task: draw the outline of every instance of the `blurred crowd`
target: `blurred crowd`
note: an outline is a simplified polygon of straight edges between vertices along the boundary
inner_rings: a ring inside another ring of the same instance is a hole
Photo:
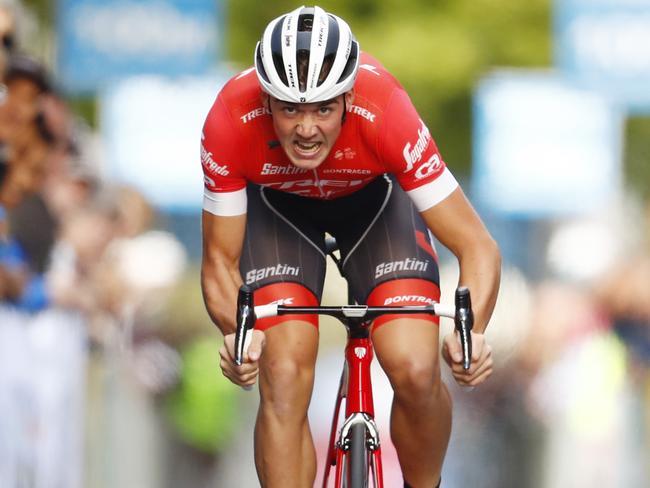
[[[0,260],[0,300],[32,313],[54,305],[79,310],[95,321],[97,315],[123,316],[134,300],[140,299],[138,277],[125,270],[124,261],[130,258],[126,244],[146,235],[148,240],[169,238],[151,231],[155,213],[143,195],[136,189],[112,184],[103,179],[99,165],[84,153],[89,131],[71,113],[66,101],[43,64],[37,60],[21,53],[15,43],[10,11],[0,10],[1,47],[0,68],[3,84],[0,99],[0,199],[2,252]],[[183,265],[182,250],[170,242],[171,261],[164,271],[168,275]],[[102,340],[99,331],[93,339]]]
[[[642,488],[650,482],[650,296],[650,205],[628,195],[627,201],[596,215],[552,222],[534,238],[542,242],[541,271],[524,273],[525,267],[505,266],[498,304],[487,333],[492,336],[496,366],[494,375],[486,385],[471,392],[453,387],[457,413],[446,475],[452,486],[510,487],[545,488],[549,487],[584,488],[596,486]],[[447,269],[445,282],[454,283],[456,278]],[[468,461],[478,466],[469,470]]]
[[[85,123],[73,115],[68,101],[45,64],[24,52],[18,42],[15,4],[2,2],[0,10],[0,486],[63,486],[71,488],[87,486],[82,474],[88,461],[85,419],[105,401],[106,391],[100,391],[96,399],[90,398],[86,381],[99,357],[101,371],[129,368],[129,375],[147,395],[154,396],[168,391],[179,382],[181,357],[162,337],[157,327],[164,305],[186,270],[186,250],[172,234],[155,228],[157,213],[137,188],[117,184],[104,177],[101,166],[92,154],[93,134]],[[120,351],[118,364],[105,365]],[[97,426],[87,430],[98,435]]]

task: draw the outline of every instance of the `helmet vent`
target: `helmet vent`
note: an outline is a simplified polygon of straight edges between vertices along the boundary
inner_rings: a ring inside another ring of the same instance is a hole
[[[277,73],[283,83],[287,86],[289,86],[288,79],[285,69],[282,57],[282,27],[285,19],[283,18],[277,22],[271,35],[271,50],[273,62]]]
[[[358,52],[358,43],[353,40],[351,47],[350,54],[344,69],[338,81],[336,82],[340,82],[344,79],[351,75],[354,70],[355,70],[359,53]]]

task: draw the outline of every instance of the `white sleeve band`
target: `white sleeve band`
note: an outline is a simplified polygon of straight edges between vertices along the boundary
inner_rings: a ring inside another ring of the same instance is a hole
[[[210,213],[220,216],[234,216],[246,214],[247,209],[247,201],[246,188],[240,190],[229,192],[212,192],[206,189],[204,190],[203,209]]]
[[[458,186],[457,180],[446,167],[443,172],[433,181],[417,188],[407,191],[407,193],[413,202],[418,211],[422,212],[434,206],[439,203],[451,194]]]

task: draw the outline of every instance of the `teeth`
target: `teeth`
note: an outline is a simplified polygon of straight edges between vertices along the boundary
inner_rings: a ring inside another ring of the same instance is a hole
[[[307,151],[311,151],[315,149],[320,146],[320,142],[315,142],[310,144],[308,143],[304,143],[296,142],[297,147],[302,150]]]

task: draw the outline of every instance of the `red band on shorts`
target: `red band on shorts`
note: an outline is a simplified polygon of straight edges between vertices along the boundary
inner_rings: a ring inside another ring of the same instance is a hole
[[[307,288],[299,283],[291,282],[277,282],[261,287],[254,292],[254,301],[255,305],[264,305],[274,303],[279,305],[296,306],[318,306],[318,301],[315,295]],[[302,315],[288,315],[264,318],[257,321],[255,327],[257,330],[265,330],[275,325],[288,321],[297,321],[309,322],[318,328],[318,315],[310,314]]]
[[[385,282],[373,289],[368,298],[367,303],[370,306],[392,306],[415,305],[427,305],[439,301],[440,297],[440,288],[433,282],[415,278],[416,279],[398,279]],[[439,325],[439,318],[435,316],[427,314],[406,315],[394,314],[388,314],[380,317],[373,322],[373,330],[386,322],[400,318],[412,318],[430,321]]]

